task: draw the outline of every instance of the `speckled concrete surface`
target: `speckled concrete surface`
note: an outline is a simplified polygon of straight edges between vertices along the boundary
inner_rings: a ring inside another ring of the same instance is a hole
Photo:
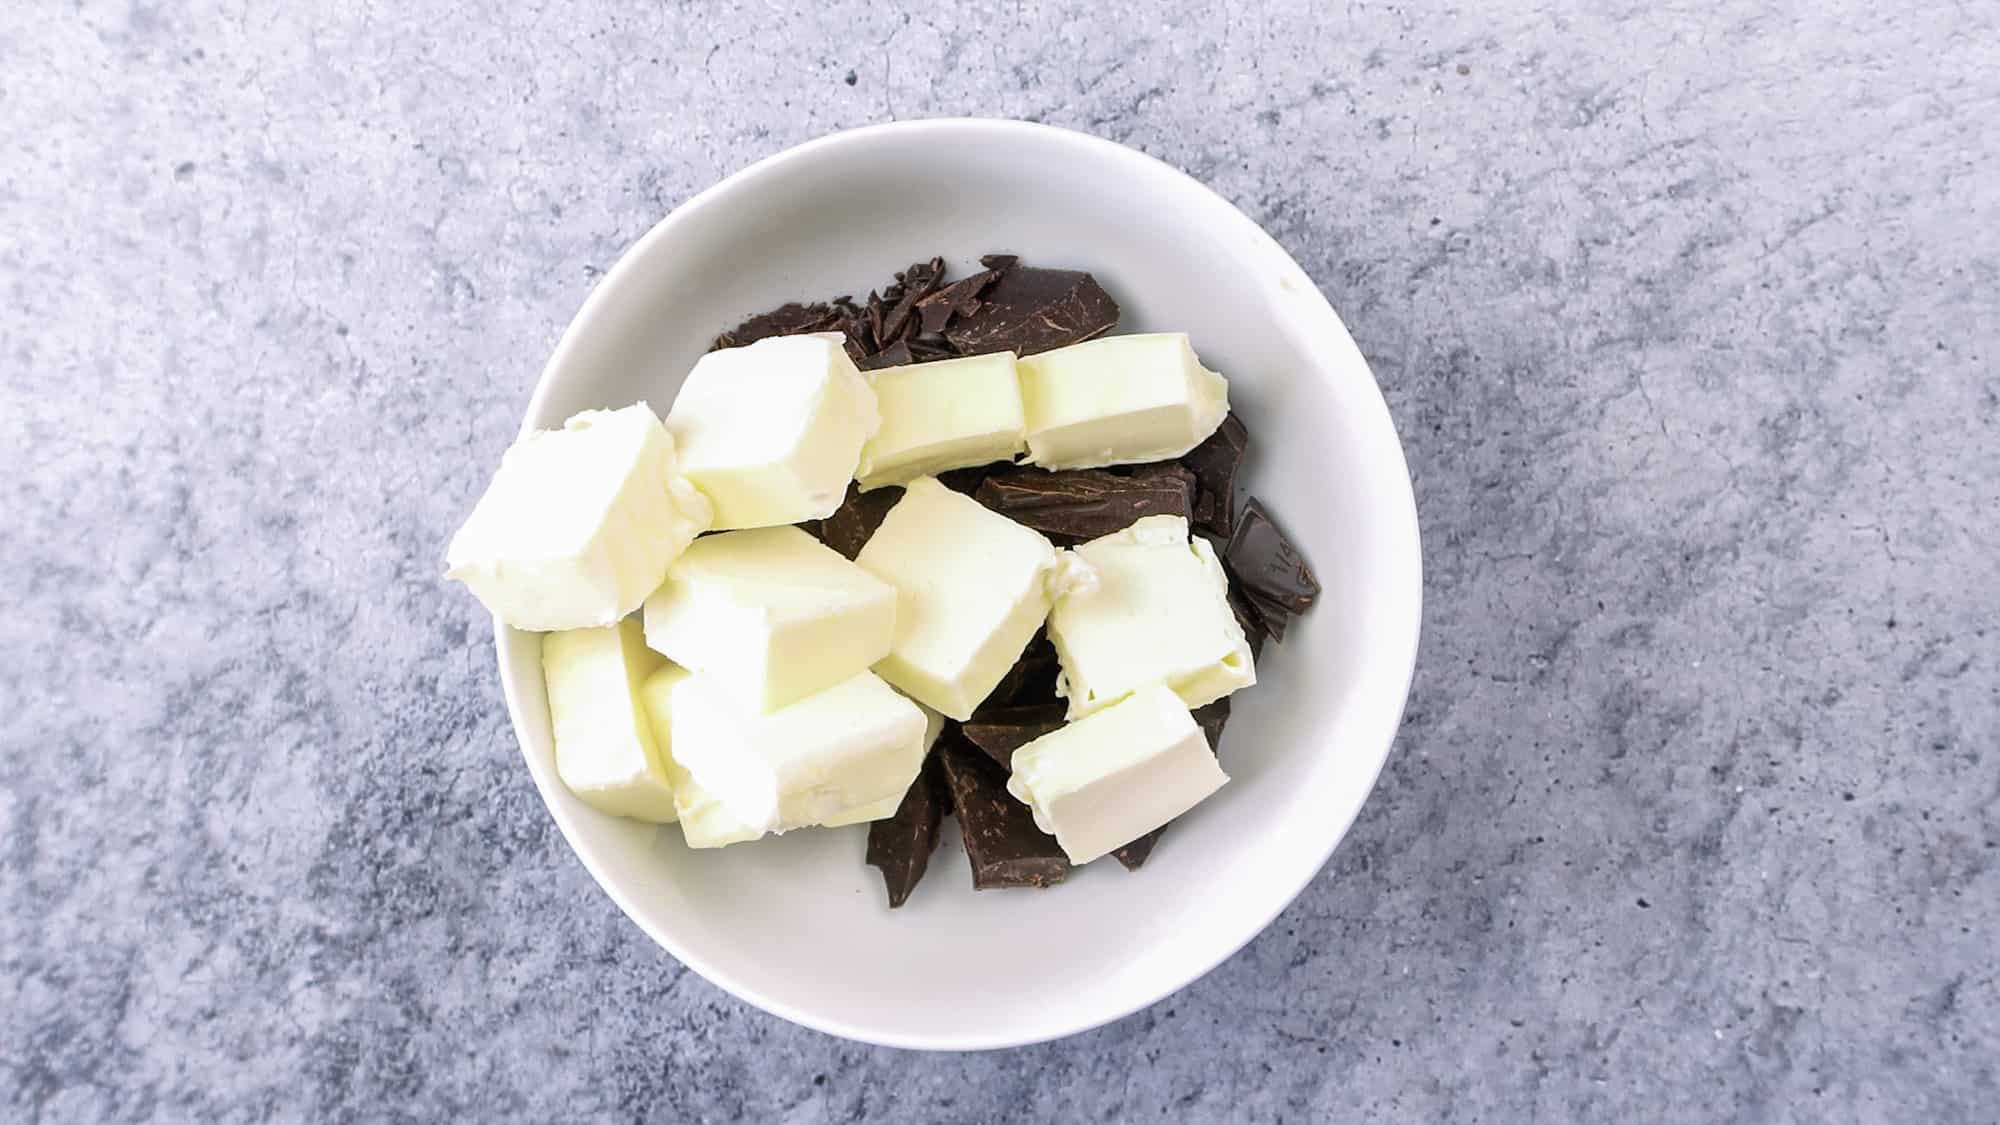
[[[2000,10],[1993,3],[1305,5],[1026,3],[897,11],[888,5],[27,3],[0,6],[1,575],[0,639],[0,1118],[35,1121],[651,1117],[663,1120],[1993,1120],[2000,1100],[2000,614]],[[1377,367],[1415,469],[1430,571],[1425,646],[1400,750],[1332,867],[1267,934],[1208,978],[1149,1012],[1071,1041],[1004,1055],[925,1057],[855,1046],[782,1024],[688,975],[618,914],[555,835],[517,760],[476,605],[437,584],[439,550],[515,426],[535,371],[597,274],[675,202],[752,159],[841,126],[958,111],[1035,118],[1112,136],[1191,170],[1261,219],[1327,290]]]

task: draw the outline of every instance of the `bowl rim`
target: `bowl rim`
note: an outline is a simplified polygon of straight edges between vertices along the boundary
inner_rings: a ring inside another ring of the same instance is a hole
[[[1401,653],[1377,653],[1377,658],[1400,671],[1394,716],[1370,767],[1364,794],[1318,858],[1267,912],[1193,971],[1145,997],[1073,1022],[1006,1035],[971,1033],[908,1035],[882,1032],[818,1015],[749,985],[690,950],[642,917],[591,849],[581,844],[571,818],[547,790],[551,782],[536,766],[523,723],[519,686],[508,659],[510,628],[494,617],[494,647],[510,721],[523,759],[545,807],[572,852],[621,912],[654,942],[703,979],[750,1006],[800,1026],[848,1040],[901,1049],[958,1051],[1004,1049],[1058,1040],[1110,1024],[1167,999],[1207,975],[1265,931],[1322,872],[1372,794],[1401,727],[1419,648],[1423,615],[1422,549],[1417,509],[1406,456],[1378,382],[1331,303],[1281,244],[1232,202],[1186,172],[1157,158],[1107,138],[1042,123],[1000,118],[939,117],[877,123],[826,134],[755,161],[683,201],[630,245],[596,282],[564,330],[537,379],[516,438],[528,436],[552,392],[553,380],[581,339],[593,330],[607,299],[659,244],[746,184],[808,162],[833,149],[866,145],[888,136],[963,131],[986,134],[998,141],[1021,137],[1067,145],[1134,166],[1152,176],[1164,175],[1209,201],[1218,217],[1282,263],[1295,287],[1307,295],[1306,314],[1323,321],[1356,356],[1369,378],[1363,407],[1378,413],[1394,439],[1389,444],[1402,487],[1384,501],[1392,505],[1394,521],[1408,529],[1407,553],[1415,562],[1410,631]]]

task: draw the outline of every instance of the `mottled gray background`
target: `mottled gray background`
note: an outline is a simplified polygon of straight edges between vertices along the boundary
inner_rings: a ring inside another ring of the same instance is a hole
[[[2000,621],[2000,4],[1810,2],[1169,5],[1114,1],[894,8],[887,4],[59,3],[0,4],[0,579],[0,1119],[655,1117],[664,1120],[1995,1120],[2000,1102]],[[1424,648],[1400,748],[1332,866],[1263,938],[1186,992],[1111,1028],[1013,1054],[926,1057],[847,1044],[763,1016],[688,974],[620,916],[561,843],[518,763],[477,605],[437,582],[441,547],[509,437],[558,331],[617,253],[682,198],[757,157],[846,125],[949,112],[1017,116],[1085,128],[1161,156],[1214,185],[1274,232],[1342,309],[1386,390],[1415,471],[1429,572]]]

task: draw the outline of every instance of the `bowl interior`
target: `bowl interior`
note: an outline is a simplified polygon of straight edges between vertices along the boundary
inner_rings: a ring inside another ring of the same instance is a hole
[[[546,369],[525,425],[551,427],[576,410],[645,401],[664,414],[684,373],[718,331],[784,300],[864,293],[910,262],[943,253],[959,273],[988,251],[1093,271],[1124,307],[1123,331],[1187,330],[1206,363],[1230,377],[1232,402],[1253,435],[1247,483],[1306,552],[1326,588],[1321,603],[1258,663],[1259,685],[1239,695],[1219,756],[1232,783],[1169,829],[1148,865],[1136,875],[1101,860],[1053,890],[974,892],[954,835],[933,858],[931,872],[904,909],[888,911],[877,872],[862,864],[865,828],[806,831],[721,851],[690,852],[677,833],[602,816],[569,796],[554,774],[537,636],[500,629],[500,660],[524,753],[554,817],[593,875],[650,935],[704,976],[756,1005],[825,1031],[892,1045],[956,1048],[1017,1044],[1069,1033],[1138,1009],[1194,979],[1253,937],[1314,876],[1366,797],[1394,735],[1415,654],[1420,580],[1414,506],[1399,443],[1365,362],[1322,297],[1288,256],[1235,209],[1173,169],[1109,143],[1039,126],[989,122],[923,122],[845,133],[765,161],[690,202],[633,248],[593,294]]]

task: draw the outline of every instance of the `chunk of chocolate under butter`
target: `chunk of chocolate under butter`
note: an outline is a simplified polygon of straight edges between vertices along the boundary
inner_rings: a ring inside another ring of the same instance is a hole
[[[1177,465],[1146,466],[1146,473],[1121,474],[1095,469],[1053,471],[1032,467],[1005,469],[988,476],[975,495],[985,505],[1066,545],[1123,530],[1138,519],[1150,515],[1171,515],[1192,518],[1194,475]]]
[[[1062,882],[1071,866],[1057,840],[1037,827],[1031,809],[1008,793],[1006,772],[975,748],[949,736],[940,745],[941,764],[968,856],[975,888],[1045,887]]]

